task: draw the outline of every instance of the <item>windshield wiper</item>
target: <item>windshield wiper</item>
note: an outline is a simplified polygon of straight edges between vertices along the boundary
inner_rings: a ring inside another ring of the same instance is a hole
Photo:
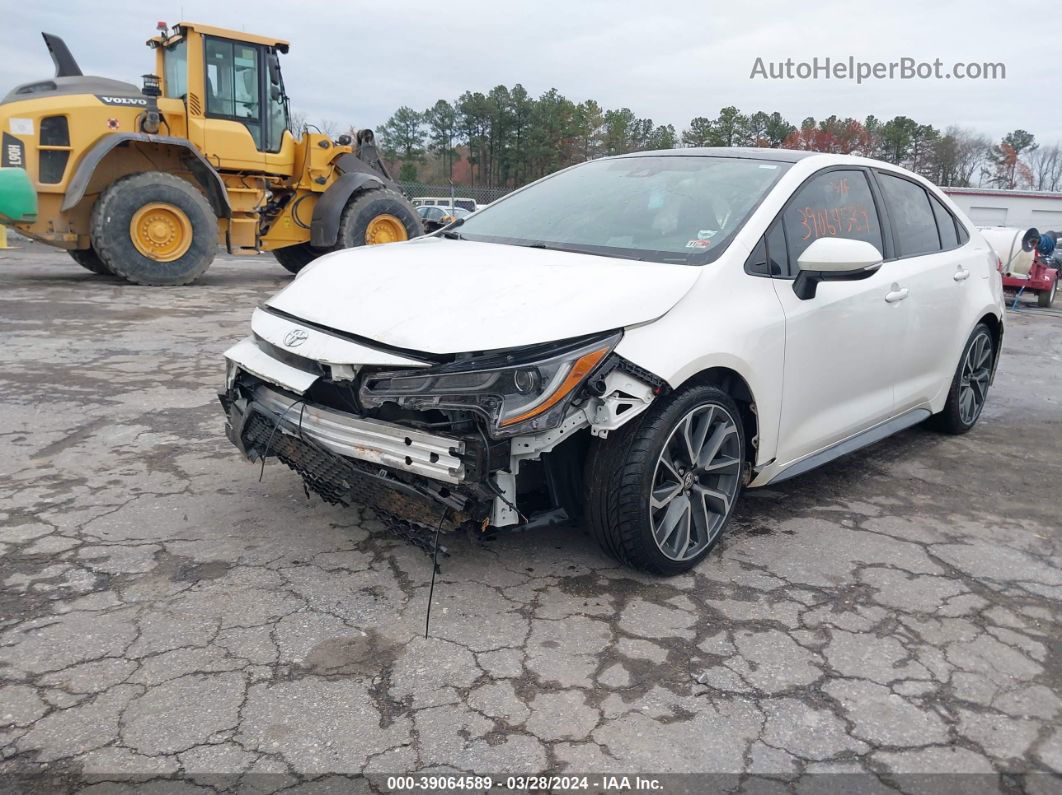
[[[463,224],[465,220],[464,218],[457,218],[441,230],[440,236],[450,239],[460,240],[464,238],[457,231],[452,231]]]
[[[592,249],[575,246],[567,246],[551,244],[540,241],[534,241],[530,242],[513,244],[523,247],[545,250],[589,255],[610,258],[631,259],[633,260],[644,261],[643,257],[631,253],[615,251],[597,251]]]

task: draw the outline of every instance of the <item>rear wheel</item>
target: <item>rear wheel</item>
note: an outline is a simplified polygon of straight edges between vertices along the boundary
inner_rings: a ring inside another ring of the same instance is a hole
[[[364,192],[347,205],[341,218],[336,248],[346,248],[404,241],[424,233],[420,218],[413,207],[401,194],[389,189],[376,189]]]
[[[93,273],[100,275],[114,275],[111,271],[95,251],[93,248],[76,250],[68,250],[68,253],[75,262]]]
[[[593,533],[606,552],[637,569],[671,576],[690,570],[706,556],[722,536],[741,489],[745,457],[745,438],[740,412],[728,394],[713,386],[695,386],[675,394],[646,416],[635,420],[603,440],[595,440],[587,465],[587,511]]]
[[[279,249],[275,249],[272,253],[280,264],[291,273],[296,274],[308,264],[321,255],[328,252],[328,249],[323,249],[312,246],[308,243],[301,243]]]
[[[122,178],[105,189],[94,207],[92,221],[92,243],[100,258],[114,274],[137,284],[162,286],[189,284],[205,272],[215,256],[218,238],[216,218],[205,196],[189,183],[175,176],[159,172],[148,172]]]
[[[1040,291],[1037,296],[1038,302],[1038,306],[1042,308],[1047,308],[1051,307],[1057,294],[1058,284],[1058,280],[1057,275],[1052,281],[1051,287],[1048,290]]]
[[[974,427],[985,404],[995,358],[995,344],[990,329],[982,323],[976,326],[965,346],[952,382],[944,409],[932,419],[935,427],[943,432],[957,435],[965,433]]]

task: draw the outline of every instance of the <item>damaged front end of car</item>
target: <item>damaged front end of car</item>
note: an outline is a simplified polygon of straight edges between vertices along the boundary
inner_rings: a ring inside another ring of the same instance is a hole
[[[619,331],[511,350],[443,356],[395,350],[260,308],[253,319],[254,334],[226,352],[229,378],[220,399],[227,415],[226,435],[251,462],[275,457],[302,476],[306,488],[333,504],[369,506],[392,523],[446,532],[463,527],[486,529],[577,520],[582,512],[584,458],[591,436],[604,436],[642,412],[665,387],[663,382],[613,353],[623,334]]]

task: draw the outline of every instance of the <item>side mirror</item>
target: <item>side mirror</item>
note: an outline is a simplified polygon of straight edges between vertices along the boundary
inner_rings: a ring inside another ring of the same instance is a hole
[[[802,300],[809,300],[815,297],[818,283],[824,281],[853,281],[867,278],[877,271],[883,261],[882,255],[874,245],[864,241],[834,237],[816,239],[799,257],[797,263],[799,272],[793,286],[795,294]]]
[[[271,52],[267,58],[267,65],[269,77],[271,84],[278,87],[280,83],[280,73],[279,60],[275,53]]]

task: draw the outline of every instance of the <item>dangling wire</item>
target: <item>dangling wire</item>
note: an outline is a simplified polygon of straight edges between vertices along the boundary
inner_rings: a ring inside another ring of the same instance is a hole
[[[438,568],[437,560],[439,545],[439,537],[442,525],[447,519],[449,515],[449,508],[447,508],[436,527],[434,536],[432,560],[432,573],[429,591],[429,596],[426,613],[425,626],[425,639],[428,639],[431,611],[436,575]]]
[[[272,441],[276,432],[287,413],[297,404],[303,403],[305,408],[305,398],[299,398],[287,406],[281,414],[277,415],[274,426],[267,441],[261,460],[261,464],[259,482],[263,480],[265,461],[268,456]],[[301,412],[300,414],[300,437],[301,435]]]
[[[303,421],[306,405],[307,405],[304,400],[300,409],[298,427],[298,433],[299,439],[305,443],[307,442],[303,435]],[[310,498],[310,494],[307,482],[305,477],[302,477],[302,483],[305,497],[308,501]]]

